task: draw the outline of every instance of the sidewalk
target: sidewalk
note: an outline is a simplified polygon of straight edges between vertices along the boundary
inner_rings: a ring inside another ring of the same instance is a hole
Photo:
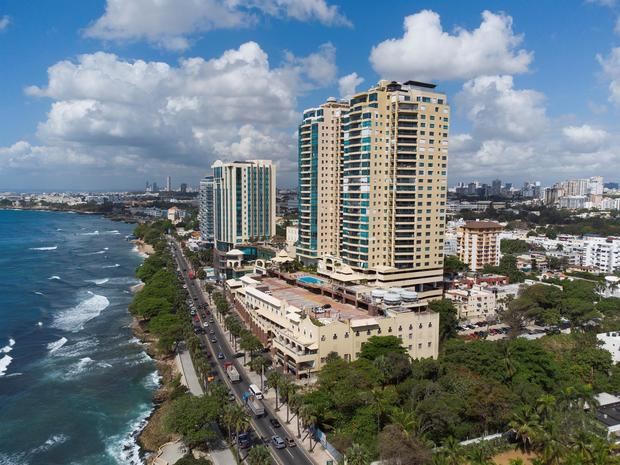
[[[286,405],[279,402],[280,410],[276,412],[275,405],[275,389],[271,388],[263,391],[263,401],[269,412],[279,420],[283,429],[281,436],[294,439],[299,447],[302,447],[308,457],[315,463],[321,465],[326,464],[328,460],[336,461],[323,447],[320,443],[315,445],[313,440],[314,449],[311,453],[309,449],[310,443],[306,436],[307,432],[302,427],[301,432],[301,438],[306,438],[303,440],[297,437],[297,420],[291,411],[289,417],[290,423],[286,424]],[[247,366],[243,365],[243,358],[238,358],[239,364],[243,366],[243,371],[242,376],[250,380],[250,382],[261,387],[261,375],[250,370]],[[232,349],[230,341],[230,334],[223,324],[220,323],[218,316],[214,314],[214,319],[220,327],[221,331],[225,334],[225,344]],[[201,288],[203,295],[215,313],[213,302],[208,294]],[[245,321],[237,313],[232,304],[231,309],[239,318],[242,323]],[[266,384],[266,376],[262,379]],[[245,360],[249,362],[249,355]],[[298,383],[300,387],[306,385]]]
[[[203,396],[204,392],[199,382],[189,351],[185,350],[176,355],[175,360],[181,374],[181,382],[188,388],[190,393],[195,396]],[[214,465],[237,465],[235,458],[233,453],[224,440],[218,426],[214,423],[213,430],[217,435],[212,441],[209,441],[209,457]]]

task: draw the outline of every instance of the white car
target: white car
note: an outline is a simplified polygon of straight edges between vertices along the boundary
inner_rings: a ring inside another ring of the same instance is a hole
[[[210,325],[206,322],[204,322],[203,326],[204,328],[208,328],[209,326]]]

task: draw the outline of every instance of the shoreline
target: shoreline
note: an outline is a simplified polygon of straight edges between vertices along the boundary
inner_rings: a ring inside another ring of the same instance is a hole
[[[120,214],[116,214],[108,212],[102,212],[89,210],[85,210],[73,208],[58,208],[50,206],[23,206],[19,207],[13,206],[0,206],[0,211],[33,211],[52,212],[71,213],[83,215],[99,215],[116,222],[124,222],[128,224],[135,224],[140,223],[140,220],[131,216]]]

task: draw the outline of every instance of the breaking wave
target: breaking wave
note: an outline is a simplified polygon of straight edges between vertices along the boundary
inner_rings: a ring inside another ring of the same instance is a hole
[[[65,331],[77,332],[83,329],[86,323],[100,315],[103,310],[109,306],[110,302],[105,296],[95,294],[89,291],[91,296],[74,307],[60,312],[54,318],[52,326]]]
[[[55,250],[59,247],[57,246],[49,246],[47,247],[39,247],[29,248],[29,250],[44,251],[48,251]]]

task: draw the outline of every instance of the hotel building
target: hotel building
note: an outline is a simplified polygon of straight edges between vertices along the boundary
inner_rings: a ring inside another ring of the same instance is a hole
[[[331,98],[318,108],[306,109],[303,114],[303,120],[298,130],[299,143],[298,150],[299,193],[298,197],[299,211],[299,235],[296,253],[301,262],[307,265],[317,265],[319,259],[325,255],[338,255],[340,239],[340,204],[342,167],[341,142],[341,127],[342,115],[350,108],[347,102],[339,102]]]
[[[213,243],[214,239],[214,194],[213,189],[214,185],[213,176],[206,176],[200,181],[199,194],[199,221],[201,236],[202,240]]]
[[[299,129],[300,223],[300,243],[297,253],[307,261],[321,260],[327,255],[349,267],[366,281],[381,287],[397,286],[413,288],[422,299],[440,298],[442,294],[447,167],[448,159],[448,134],[450,111],[445,95],[434,90],[435,85],[411,81],[403,83],[380,81],[375,87],[353,96],[347,104],[329,101],[317,109],[307,110]],[[325,207],[339,189],[339,214]],[[319,269],[329,276],[328,268],[319,264]],[[311,210],[316,203],[316,214]]]

